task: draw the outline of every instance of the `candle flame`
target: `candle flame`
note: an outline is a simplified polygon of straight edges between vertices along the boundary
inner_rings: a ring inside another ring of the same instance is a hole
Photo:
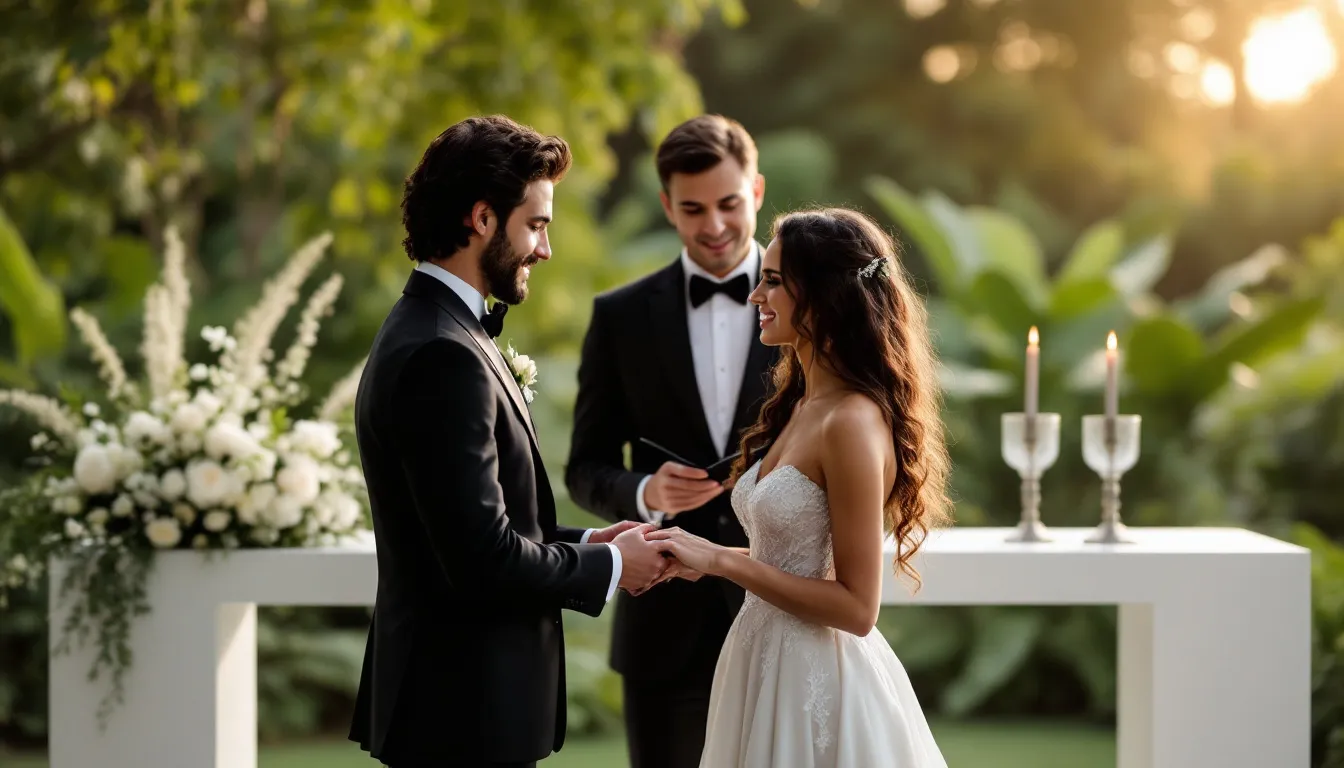
[[[1115,351],[1118,346],[1117,337],[1115,331],[1110,331],[1108,335],[1106,344],[1108,351]]]
[[[1029,345],[1033,346],[1037,346],[1039,342],[1039,334],[1036,326],[1032,326],[1029,331],[1028,338]]]

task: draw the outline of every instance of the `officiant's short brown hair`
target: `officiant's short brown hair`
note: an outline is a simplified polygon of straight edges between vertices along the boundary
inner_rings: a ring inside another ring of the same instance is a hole
[[[731,157],[748,173],[756,173],[758,155],[757,148],[751,136],[739,122],[718,114],[709,114],[693,118],[675,127],[660,144],[656,154],[656,167],[663,189],[667,190],[671,176],[676,173],[697,174],[715,167],[726,158]]]
[[[463,223],[477,201],[485,200],[500,219],[501,231],[513,210],[523,201],[527,185],[538,180],[561,181],[573,161],[568,144],[561,137],[544,135],[505,116],[495,115],[465,119],[449,127],[431,142],[417,167],[407,178],[402,202],[403,222],[407,235],[402,242],[408,256],[418,262],[451,255],[468,244],[472,228]]]

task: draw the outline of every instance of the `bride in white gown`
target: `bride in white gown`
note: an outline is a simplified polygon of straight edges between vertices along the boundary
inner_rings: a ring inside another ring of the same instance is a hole
[[[884,532],[897,539],[899,571],[918,581],[910,560],[927,530],[945,521],[948,464],[938,409],[938,388],[923,307],[907,281],[890,238],[870,219],[854,211],[832,209],[784,215],[774,224],[775,237],[763,255],[762,279],[750,299],[759,306],[762,342],[792,347],[774,370],[774,387],[756,425],[744,435],[732,493],[733,507],[751,540],[750,552],[725,548],[672,527],[646,534],[677,559],[666,577],[696,578],[705,573],[733,580],[749,593],[718,657],[701,768],[946,768],[903,666],[874,626],[880,609]]]

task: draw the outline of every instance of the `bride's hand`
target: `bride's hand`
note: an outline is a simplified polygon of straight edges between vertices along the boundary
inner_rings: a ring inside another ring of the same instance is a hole
[[[669,558],[668,566],[662,575],[649,585],[641,589],[630,591],[630,596],[638,596],[660,584],[675,578],[681,578],[693,582],[699,580],[704,574],[688,567],[673,558]]]
[[[682,567],[701,573],[714,574],[722,558],[729,552],[726,548],[678,528],[672,528],[649,531],[645,536],[646,540],[654,543],[658,551],[671,554]]]

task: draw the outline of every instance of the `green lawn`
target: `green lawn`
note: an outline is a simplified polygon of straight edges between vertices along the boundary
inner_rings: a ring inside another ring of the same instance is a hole
[[[997,768],[1112,768],[1116,765],[1113,730],[1102,728],[1029,721],[1025,722],[935,722],[934,729],[950,768],[993,766]],[[334,741],[267,747],[261,749],[260,768],[370,768],[377,765],[351,742]],[[542,762],[543,768],[616,768],[626,765],[623,736],[617,735],[609,738],[572,740],[562,752]],[[8,768],[46,768],[47,761],[40,755],[16,756],[0,752],[0,762]]]

